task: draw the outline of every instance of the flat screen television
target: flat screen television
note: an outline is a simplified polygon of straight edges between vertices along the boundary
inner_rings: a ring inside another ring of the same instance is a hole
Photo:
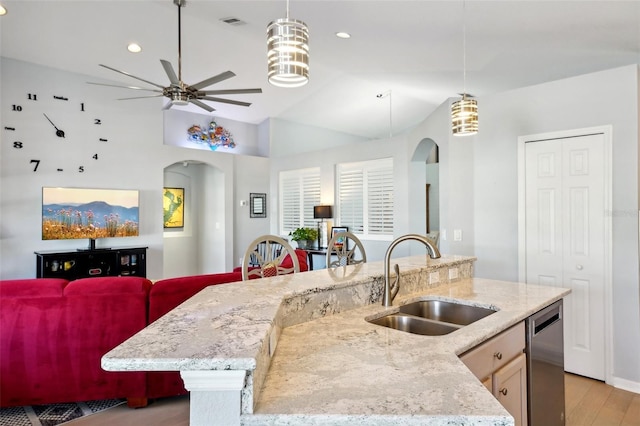
[[[81,188],[42,187],[42,240],[89,239],[89,249],[95,249],[95,239],[102,238],[130,237],[139,235],[139,190]]]

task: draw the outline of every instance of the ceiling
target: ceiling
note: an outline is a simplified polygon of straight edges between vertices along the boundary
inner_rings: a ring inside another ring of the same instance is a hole
[[[189,85],[229,69],[237,75],[208,89],[262,88],[264,93],[226,96],[230,98],[254,103],[249,107],[210,103],[216,109],[215,116],[257,124],[271,117],[335,130],[368,138],[386,138],[390,132],[397,135],[423,121],[436,107],[463,91],[463,21],[466,25],[466,91],[479,97],[497,92],[640,62],[640,1],[497,1],[455,1],[420,1],[290,0],[290,18],[306,21],[310,30],[310,83],[298,89],[272,87],[266,80],[266,28],[269,21],[286,16],[286,1],[242,1],[189,0],[182,12],[182,79]],[[98,66],[102,63],[165,86],[169,82],[158,59],[170,60],[177,71],[178,43],[177,7],[172,0],[101,0],[0,0],[9,13],[0,18],[1,55],[127,85],[146,86],[141,82]],[[104,96],[114,98],[139,96],[141,92],[104,86]],[[160,115],[163,99],[127,100],[156,108]],[[130,54],[125,47],[134,40],[143,47],[142,53]],[[231,16],[245,22],[235,27],[220,21]],[[347,31],[353,36],[346,40],[335,37],[337,31]],[[391,96],[379,98],[375,95],[391,92]],[[202,109],[187,107],[190,111],[205,113]],[[482,103],[478,108],[482,119]]]

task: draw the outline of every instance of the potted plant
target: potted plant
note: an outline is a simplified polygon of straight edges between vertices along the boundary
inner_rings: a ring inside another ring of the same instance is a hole
[[[316,229],[303,227],[304,228],[298,228],[293,231],[289,234],[292,240],[297,242],[299,248],[304,249],[312,245],[317,238],[318,234]]]

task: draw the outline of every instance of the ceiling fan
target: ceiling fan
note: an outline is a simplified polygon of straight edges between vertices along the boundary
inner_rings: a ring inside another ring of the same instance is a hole
[[[186,0],[172,0],[178,6],[178,74],[177,76],[172,65],[169,61],[160,59],[160,61],[170,81],[170,85],[166,87],[103,64],[99,65],[110,70],[117,72],[155,86],[162,90],[131,86],[125,86],[88,82],[91,84],[147,91],[161,93],[157,95],[123,98],[117,100],[125,100],[158,97],[164,96],[170,100],[162,109],[169,109],[174,105],[183,106],[191,103],[210,112],[216,110],[201,100],[244,106],[250,106],[250,103],[215,97],[209,95],[218,95],[262,93],[262,89],[258,88],[252,89],[203,90],[202,89],[235,76],[232,71],[227,71],[192,85],[187,85],[182,81],[181,64],[181,13],[180,9],[186,5]]]

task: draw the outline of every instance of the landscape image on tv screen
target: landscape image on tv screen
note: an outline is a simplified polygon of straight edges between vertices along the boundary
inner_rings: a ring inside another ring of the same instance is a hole
[[[90,239],[139,236],[139,195],[137,190],[73,188],[62,188],[44,187],[42,193],[42,240],[71,239]]]

